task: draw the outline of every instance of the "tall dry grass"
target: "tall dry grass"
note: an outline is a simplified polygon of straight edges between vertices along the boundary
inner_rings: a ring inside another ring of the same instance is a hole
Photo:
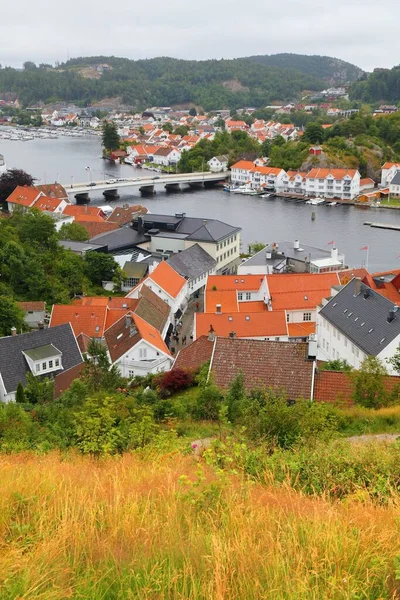
[[[244,600],[263,599],[286,600],[358,599],[399,598],[400,584],[396,579],[397,560],[400,555],[400,513],[396,500],[387,508],[351,501],[335,504],[316,498],[307,498],[287,488],[263,487],[233,476],[220,479],[190,458],[176,455],[156,460],[130,455],[98,462],[78,456],[63,458],[55,454],[42,457],[24,455],[0,456],[0,600],[54,600],[71,598],[88,600],[149,599]]]

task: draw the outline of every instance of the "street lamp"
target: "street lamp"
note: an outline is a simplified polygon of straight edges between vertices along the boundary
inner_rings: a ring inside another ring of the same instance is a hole
[[[74,180],[74,175],[71,175],[71,186],[69,187],[73,188]]]
[[[86,167],[85,168],[85,169],[88,173],[88,180],[91,185],[92,181],[92,171],[90,167],[88,166]]]

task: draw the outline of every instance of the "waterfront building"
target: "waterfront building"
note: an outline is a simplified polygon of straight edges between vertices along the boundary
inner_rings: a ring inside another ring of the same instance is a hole
[[[217,263],[217,273],[235,273],[240,262],[241,240],[241,228],[233,226],[216,219],[205,219],[189,217],[184,212],[173,215],[147,214],[136,217],[133,221],[132,238],[135,233],[137,241],[135,245],[155,254],[163,254],[168,256],[182,251],[196,244],[202,247]]]
[[[400,163],[385,162],[381,170],[381,187],[387,187],[392,180],[396,173],[400,168]]]
[[[251,274],[268,274],[293,272],[296,273],[322,273],[340,271],[345,268],[345,258],[344,254],[339,254],[338,250],[334,247],[330,250],[303,244],[298,239],[293,242],[285,241],[274,242],[269,244],[263,249],[249,258],[244,260],[238,267],[238,274],[244,275]]]
[[[305,192],[306,196],[311,197],[322,197],[328,199],[338,198],[342,200],[346,200],[351,201],[359,195],[360,191],[360,173],[356,170],[352,169],[320,168],[314,168],[306,175]]]

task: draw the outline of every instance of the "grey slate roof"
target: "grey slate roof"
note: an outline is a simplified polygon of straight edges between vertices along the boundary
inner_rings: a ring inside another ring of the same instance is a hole
[[[330,300],[321,310],[320,314],[364,352],[369,355],[377,356],[383,349],[400,335],[400,312],[395,312],[393,321],[388,322],[389,313],[392,309],[397,311],[397,306],[355,278],[353,279],[334,296]]]
[[[217,261],[211,257],[202,247],[196,244],[189,248],[169,258],[167,262],[182,276],[193,280],[200,276],[204,273],[215,267]]]
[[[147,231],[151,228],[158,229],[162,232],[171,232],[185,235],[187,239],[195,241],[217,242],[241,231],[241,227],[235,227],[219,220],[211,219],[205,219],[194,217],[187,217],[184,213],[177,215],[147,214],[141,216],[142,220]],[[99,236],[93,239],[99,244]],[[135,226],[137,227],[137,219],[134,219]]]
[[[109,254],[110,253],[128,248],[132,248],[137,245],[146,241],[148,241],[148,237],[147,237],[130,227],[122,227],[118,229],[96,236],[90,240],[90,243],[107,246]]]
[[[0,338],[0,372],[7,393],[15,392],[19,382],[26,385],[26,375],[30,370],[27,361],[22,352],[24,352],[52,344],[62,353],[62,364],[63,368],[58,371],[54,371],[50,375],[55,376],[59,373],[75,366],[82,362],[82,356],[78,346],[70,324],[63,325],[28,333]]]
[[[294,247],[294,242],[286,241],[278,241],[275,253],[273,250],[273,245],[269,244],[263,249],[245,261],[246,266],[249,265],[258,266],[268,264],[278,264],[288,258],[292,258],[296,260],[304,261],[305,257],[309,258],[312,261],[329,258],[332,251],[304,244],[300,242],[300,250],[296,250]],[[267,260],[266,255],[267,250],[272,253],[272,258]],[[339,253],[338,256],[340,260],[344,256]]]
[[[391,181],[391,184],[394,185],[400,185],[400,170],[397,170],[394,176]]]

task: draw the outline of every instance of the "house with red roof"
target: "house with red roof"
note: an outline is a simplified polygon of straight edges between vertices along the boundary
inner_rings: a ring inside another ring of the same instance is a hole
[[[209,372],[218,386],[223,389],[228,389],[239,372],[243,372],[245,388],[249,391],[256,389],[271,389],[285,393],[288,399],[295,400],[301,398],[312,399],[314,394],[314,386],[316,365],[315,356],[311,345],[304,343],[285,343],[274,341],[243,339],[232,337],[218,337],[212,331],[208,337],[202,336],[192,344],[180,351],[174,364],[174,369],[195,370],[205,363],[209,361]]]
[[[317,307],[323,299],[330,296],[332,288],[341,284],[337,273],[312,274],[294,273],[296,274],[264,275],[208,276],[204,299],[204,313],[195,313],[194,338],[208,334],[210,329],[220,336],[229,336],[277,341],[287,341],[291,339],[306,339],[314,332],[317,318]]]
[[[152,272],[127,294],[126,298],[139,298],[143,286],[147,286],[170,307],[170,322],[173,323],[175,319],[179,319],[181,315],[185,312],[187,304],[187,298],[189,293],[187,280],[171,267],[166,261],[162,261],[156,266]]]
[[[381,172],[381,187],[384,187],[388,186],[398,170],[400,170],[400,163],[386,162],[385,162],[382,167]]]
[[[32,208],[39,210],[42,212],[49,212],[55,214],[61,214],[64,210],[70,204],[66,200],[62,199],[54,198],[50,198],[46,196],[40,196],[34,203],[31,207]]]
[[[129,311],[105,331],[104,337],[110,359],[113,364],[117,365],[122,376],[129,378],[167,371],[172,367],[173,358],[159,331],[133,312]]]
[[[23,210],[30,208],[32,208],[35,203],[40,197],[44,196],[44,193],[42,191],[38,191],[35,187],[31,186],[17,186],[7,199],[7,204],[9,212],[13,212],[13,211],[16,206],[21,208]]]
[[[245,121],[239,120],[229,120],[229,119],[225,121],[225,125],[226,129],[228,132],[235,131],[247,131],[249,128]]]
[[[283,179],[286,175],[284,169],[265,166],[260,166],[251,161],[242,160],[231,166],[231,179],[233,183],[242,184],[249,184],[256,188],[264,187],[272,190],[281,187]]]
[[[351,201],[359,195],[360,191],[360,181],[361,177],[359,171],[354,169],[326,168],[321,168],[317,167],[312,169],[306,176],[305,192],[308,197],[321,197],[329,199],[338,198],[338,199]]]

